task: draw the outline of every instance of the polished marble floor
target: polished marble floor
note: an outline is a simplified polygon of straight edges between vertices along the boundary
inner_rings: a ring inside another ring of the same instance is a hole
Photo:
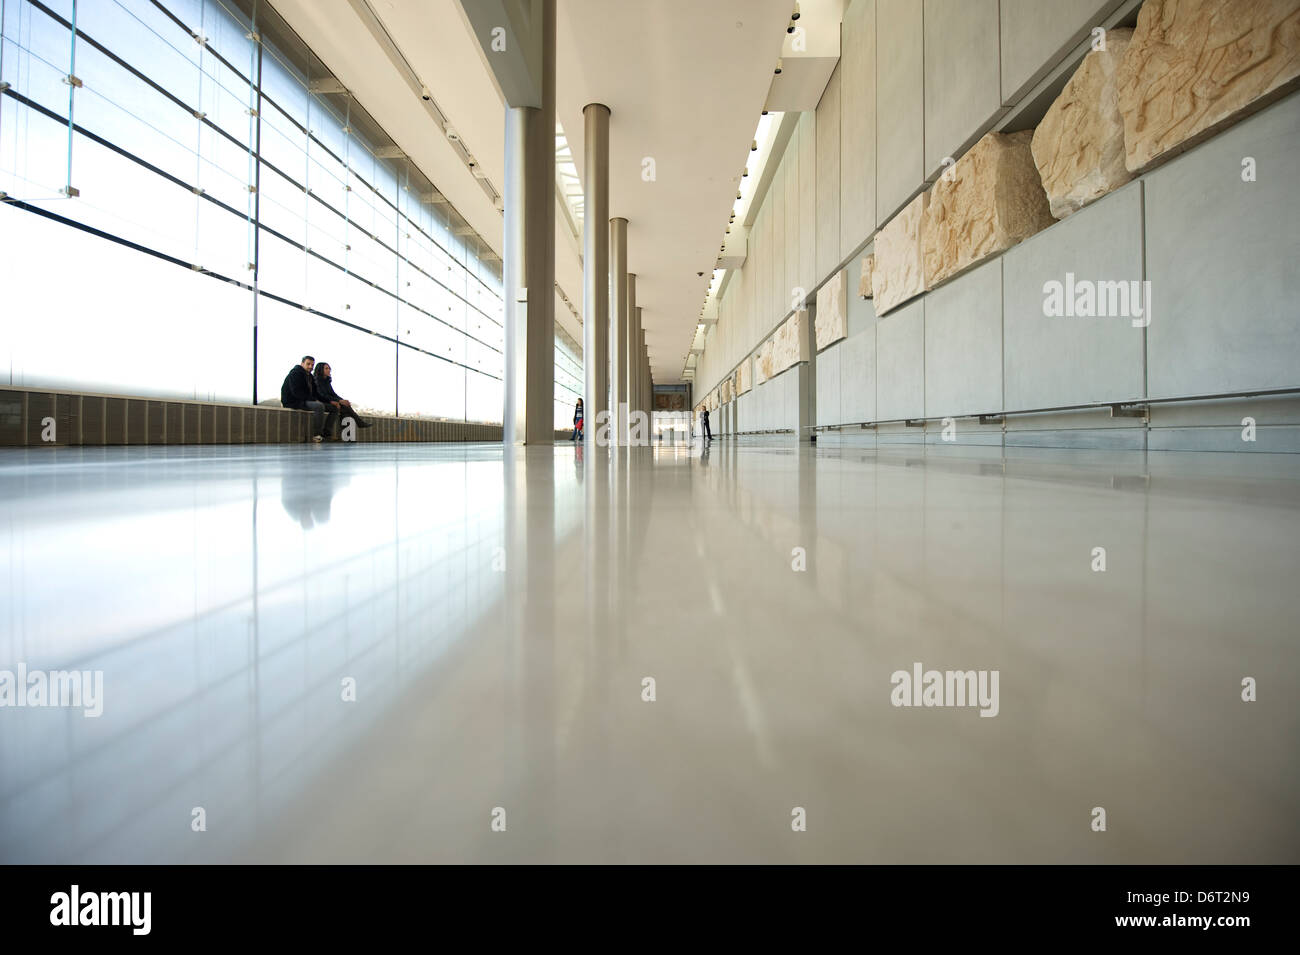
[[[706,453],[693,446],[597,453],[568,446],[506,453],[492,445],[69,449],[0,452],[0,671],[101,673],[98,706],[0,705],[0,860],[11,862],[259,861],[784,862],[1300,862],[1300,457],[1257,454],[1120,453],[907,447],[877,450],[716,441]],[[945,685],[933,697],[898,695],[913,670],[997,672],[996,706],[900,706],[896,702],[958,702]]]

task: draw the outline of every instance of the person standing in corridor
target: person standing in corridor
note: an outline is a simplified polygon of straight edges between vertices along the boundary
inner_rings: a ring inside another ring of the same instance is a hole
[[[701,414],[701,422],[704,439],[708,441],[712,440],[708,408],[703,408]]]

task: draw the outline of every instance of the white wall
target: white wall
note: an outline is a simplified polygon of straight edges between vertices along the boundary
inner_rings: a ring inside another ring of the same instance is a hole
[[[792,311],[792,291],[801,286],[809,298],[847,260],[850,296],[849,336],[815,357],[816,422],[822,424],[1019,411],[1073,404],[1300,387],[1300,272],[1291,264],[1300,259],[1300,189],[1300,98],[1291,96],[1003,254],[878,320],[869,303],[856,298],[860,252],[878,228],[937,174],[944,156],[957,157],[1005,116],[1035,99],[1033,85],[1073,57],[1095,24],[1132,8],[1128,0],[851,0],[842,23],[841,59],[815,112],[802,113],[754,222],[745,268],[732,276],[720,304],[720,320],[702,355],[697,380],[704,395],[759,346]],[[1081,277],[1151,280],[1156,316],[1150,329],[1134,329],[1126,323],[1052,322],[1042,315],[1043,283],[1069,271]],[[739,430],[765,430],[780,418],[759,394],[769,383],[737,402]],[[1067,429],[1130,428],[1132,421],[1102,422],[1087,417],[1068,419]],[[1253,155],[1262,174],[1252,183],[1240,182],[1240,159]],[[1165,411],[1170,427],[1187,428],[1188,422]],[[1042,428],[1021,422],[1008,430]]]

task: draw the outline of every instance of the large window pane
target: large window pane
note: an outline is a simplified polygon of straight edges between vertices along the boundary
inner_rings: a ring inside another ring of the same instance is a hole
[[[37,327],[8,325],[3,358],[11,379],[61,387],[247,401],[256,375],[259,399],[276,398],[285,369],[307,351],[333,363],[339,389],[366,408],[500,422],[504,360],[499,263],[478,258],[479,240],[455,234],[463,222],[448,205],[423,201],[418,171],[406,161],[377,158],[385,152],[357,131],[374,129],[352,99],[308,92],[308,78],[269,42],[254,42],[255,26],[219,0],[85,0],[77,5],[78,39],[69,30],[73,0],[0,0],[0,74],[15,94],[0,98],[0,188],[13,199],[35,201],[73,225],[8,207],[4,210],[11,255],[4,270],[8,287],[21,289],[3,318],[37,317]],[[567,403],[581,371],[570,355],[556,348],[556,405]],[[252,368],[253,292],[236,286],[255,282],[264,293],[257,305],[259,368]],[[88,227],[137,245],[134,249],[80,230]],[[78,89],[64,81],[72,71],[83,81]]]
[[[12,99],[5,99],[0,105],[0,190],[12,198],[32,202],[61,199],[59,192],[68,183],[68,126]]]
[[[466,416],[468,420],[481,422],[502,423],[504,393],[502,380],[469,371],[466,375]]]
[[[461,366],[403,347],[399,353],[400,409],[402,414],[463,420],[465,415],[465,371]]]
[[[75,390],[235,402],[251,400],[252,364],[251,292],[0,203],[0,233],[23,236],[0,257],[0,284],[5,290],[5,307],[0,312],[0,337],[12,351],[12,382],[15,386],[66,388]],[[71,262],[76,264],[77,281],[66,281]]]
[[[395,409],[394,376],[395,344],[322,317],[262,297],[259,304],[258,333],[259,362],[258,375],[259,397],[278,397],[283,378],[305,353],[330,364],[335,388],[358,407],[391,414]]]

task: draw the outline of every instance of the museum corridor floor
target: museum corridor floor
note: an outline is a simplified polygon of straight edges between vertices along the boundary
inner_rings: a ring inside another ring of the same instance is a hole
[[[9,862],[193,861],[1024,862],[1300,862],[1300,732],[1294,702],[1300,687],[1300,459],[1294,456],[897,447],[875,450],[728,441],[616,453],[564,446],[505,453],[496,444],[74,449],[0,452],[0,672],[12,673],[0,717],[0,859]],[[57,681],[81,673],[82,705],[53,706]],[[49,674],[44,694],[17,678]]]

